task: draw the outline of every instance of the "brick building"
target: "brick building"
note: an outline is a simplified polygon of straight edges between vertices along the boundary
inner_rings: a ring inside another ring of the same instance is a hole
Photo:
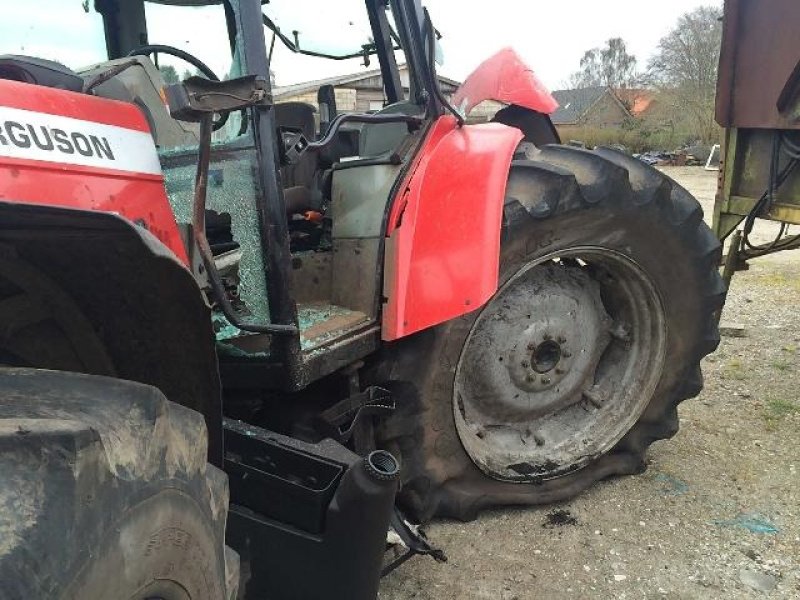
[[[315,80],[284,86],[278,86],[273,89],[274,102],[304,102],[317,108],[317,92],[322,85],[333,85],[338,112],[370,112],[382,109],[385,102],[384,93],[380,71],[375,69],[362,72]],[[473,109],[469,122],[488,122],[503,105],[496,102],[485,102]],[[459,86],[460,82],[438,75],[439,84],[445,96],[449,99]],[[409,79],[408,68],[404,65],[400,65],[400,77],[406,94],[408,93]]]

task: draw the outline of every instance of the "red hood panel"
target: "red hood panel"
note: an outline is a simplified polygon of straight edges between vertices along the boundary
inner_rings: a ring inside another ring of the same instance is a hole
[[[79,209],[116,213],[149,230],[186,263],[186,253],[166,194],[158,155],[144,116],[135,105],[62,90],[0,79],[0,200],[23,203],[56,205]]]

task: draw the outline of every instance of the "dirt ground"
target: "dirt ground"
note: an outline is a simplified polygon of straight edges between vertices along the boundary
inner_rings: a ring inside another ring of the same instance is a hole
[[[432,541],[446,552],[450,560],[443,564],[417,556],[383,581],[381,599],[427,599],[636,598],[800,598],[800,401],[797,390],[800,383],[800,250],[752,262],[751,270],[736,275],[722,320],[745,326],[745,337],[723,337],[719,350],[704,361],[705,391],[680,407],[681,429],[674,439],[656,443],[649,453],[649,469],[643,475],[605,481],[571,502],[556,506],[490,511],[471,523],[435,521],[427,530]],[[694,167],[663,169],[700,199],[710,221],[717,174]],[[769,226],[758,231],[764,240],[775,230]]]

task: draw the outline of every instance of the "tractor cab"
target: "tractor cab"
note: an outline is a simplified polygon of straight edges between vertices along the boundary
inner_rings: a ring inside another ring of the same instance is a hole
[[[223,2],[175,0],[99,0],[92,5],[75,0],[68,8],[59,2],[57,11],[67,11],[81,34],[69,56],[49,53],[42,34],[40,48],[30,39],[25,52],[65,62],[84,82],[91,81],[93,95],[135,103],[145,116],[158,149],[168,198],[184,240],[193,272],[209,293],[223,374],[229,369],[260,372],[272,365],[276,374],[289,372],[289,387],[301,386],[375,351],[379,342],[383,244],[387,211],[436,107],[429,85],[431,69],[420,33],[424,13],[414,0],[350,0],[346,2],[229,0]],[[265,82],[266,102],[215,116],[210,140],[204,232],[226,298],[214,297],[192,232],[196,166],[201,145],[201,125],[172,117],[164,89],[190,77],[228,81],[252,74]],[[317,74],[358,70],[373,71],[380,80],[384,98],[361,113],[337,101],[342,94]],[[320,80],[318,89],[287,101],[271,101],[275,80],[297,82],[298,77]]]

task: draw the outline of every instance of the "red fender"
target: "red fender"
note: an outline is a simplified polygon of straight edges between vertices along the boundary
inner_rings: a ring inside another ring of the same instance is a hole
[[[173,252],[185,265],[188,259],[164,186],[164,181],[156,149],[145,117],[136,105],[62,90],[0,79],[0,201],[50,205],[118,214],[148,230]]]
[[[455,119],[450,115],[440,117],[434,124],[393,204],[388,220],[384,278],[383,340],[394,340],[475,310],[491,299],[498,286],[501,222],[509,165],[522,134],[519,130],[497,123],[491,123],[458,127]]]
[[[551,114],[558,108],[558,104],[544,85],[512,48],[505,48],[482,63],[467,78],[452,97],[451,103],[466,115],[476,106],[487,99],[525,107],[546,114]]]

